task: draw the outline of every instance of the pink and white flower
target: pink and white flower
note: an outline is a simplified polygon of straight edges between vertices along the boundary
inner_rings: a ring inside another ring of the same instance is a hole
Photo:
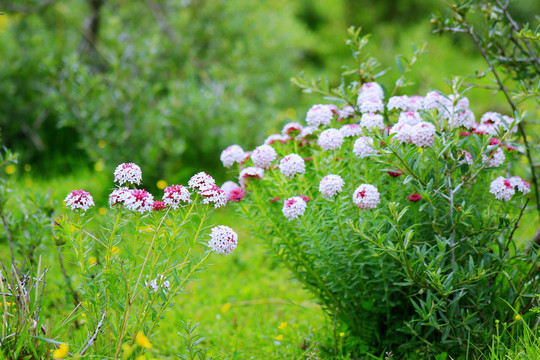
[[[384,105],[382,101],[377,99],[367,99],[362,102],[359,106],[360,112],[365,113],[369,113],[384,112]]]
[[[339,130],[343,136],[344,137],[356,137],[361,135],[362,133],[362,128],[357,124],[344,124]]]
[[[353,197],[353,201],[359,208],[364,209],[375,209],[380,202],[380,195],[376,187],[370,184],[361,184],[354,192]]]
[[[188,204],[191,202],[189,190],[185,187],[181,185],[172,185],[164,188],[164,194],[161,200],[167,205],[174,209],[176,209],[180,206],[182,202]]]
[[[389,98],[387,105],[387,107],[389,111],[396,109],[404,111],[408,109],[409,98],[406,94],[402,96],[394,96]]]
[[[380,129],[384,129],[384,121],[383,116],[379,114],[367,113],[362,115],[360,123],[360,127],[371,129],[376,127]]]
[[[426,110],[432,110],[437,109],[440,114],[448,113],[448,110],[451,110],[453,106],[453,101],[448,98],[435,91],[432,91],[427,93],[424,99],[423,104],[423,108]]]
[[[355,142],[353,148],[353,153],[357,156],[361,158],[364,158],[371,155],[376,154],[377,151],[373,148],[373,144],[374,144],[373,138],[369,137],[359,137]]]
[[[306,201],[300,196],[295,196],[297,197],[292,197],[286,200],[282,209],[283,215],[290,221],[298,218],[298,217],[303,215],[307,207]]]
[[[472,166],[474,162],[472,155],[468,152],[466,151],[462,151],[461,154],[463,157],[463,159],[459,161],[459,164],[469,164],[467,165]]]
[[[482,162],[486,164],[487,167],[497,167],[503,164],[505,160],[505,158],[504,151],[500,148],[495,149],[497,150],[492,150],[487,154],[482,155]]]
[[[119,187],[121,188],[114,189],[109,196],[109,204],[110,208],[118,204],[123,204],[126,199],[126,198],[130,196],[130,189],[126,187]]]
[[[225,167],[229,168],[230,167],[235,163],[239,164],[243,161],[245,157],[245,153],[243,149],[238,145],[232,145],[228,147],[221,153],[220,159]]]
[[[90,207],[95,206],[92,196],[87,192],[83,190],[74,190],[68,194],[64,200],[65,204],[70,207],[72,211],[79,209],[83,210],[83,212],[88,210]]]
[[[529,183],[518,176],[514,176],[509,179],[512,185],[519,191],[525,195],[529,194],[530,192],[530,185]]]
[[[279,167],[282,174],[288,178],[292,178],[296,174],[305,173],[305,163],[303,158],[297,154],[294,153],[287,155],[282,159],[281,159]]]
[[[120,185],[122,185],[126,183],[135,184],[139,185],[142,180],[142,173],[141,168],[137,165],[133,163],[125,163],[118,165],[114,172],[114,181]]]
[[[140,212],[141,214],[147,212],[152,211],[153,207],[154,199],[150,193],[145,190],[141,189],[133,189],[129,191],[129,196],[125,199],[124,203],[124,207],[127,209]]]
[[[233,189],[227,193],[227,200],[230,201],[238,202],[242,200],[246,195],[246,193],[243,188],[239,187]]]
[[[245,183],[246,179],[254,178],[257,179],[262,179],[264,176],[264,169],[257,167],[248,167],[246,168],[241,170],[241,171],[239,175],[239,182],[242,187],[245,187]]]
[[[349,118],[355,116],[356,113],[353,107],[349,105],[346,105],[341,109],[337,111],[338,115],[338,120],[341,120]]]
[[[494,195],[496,199],[501,200],[509,201],[515,193],[515,189],[510,180],[500,176],[490,183],[490,188],[489,192]]]
[[[433,144],[436,131],[436,129],[434,125],[430,123],[425,122],[421,122],[413,126],[410,130],[410,141],[415,145],[421,147],[425,147],[429,146]]]
[[[282,134],[285,136],[290,136],[301,132],[303,128],[301,124],[297,122],[293,122],[285,125],[282,130]]]
[[[378,83],[374,82],[370,82],[362,85],[361,91],[359,93],[357,100],[357,104],[359,107],[363,103],[368,100],[377,100],[381,102],[384,97],[384,93],[382,87]]]
[[[265,145],[272,145],[277,142],[281,143],[285,143],[291,139],[289,136],[287,136],[280,134],[272,134],[267,137],[264,142]]]
[[[204,172],[200,172],[193,176],[192,176],[188,182],[188,186],[192,189],[201,191],[207,188],[210,188],[215,185],[215,181],[212,176],[209,175]]]
[[[407,124],[413,126],[421,122],[423,120],[422,119],[419,113],[415,112],[403,111],[405,112],[401,112],[398,120],[398,124]]]
[[[319,136],[317,143],[323,150],[335,150],[341,148],[342,144],[343,144],[344,138],[340,131],[336,129],[331,128],[323,131]]]
[[[298,141],[303,139],[313,134],[314,134],[317,129],[316,127],[312,126],[305,126],[307,127],[303,127],[299,135],[297,135],[295,139]]]
[[[251,156],[253,162],[256,167],[264,168],[268,168],[271,164],[277,157],[277,154],[273,147],[269,145],[261,145],[254,150]]]
[[[213,187],[205,188],[198,193],[203,197],[202,204],[212,204],[213,202],[215,208],[224,207],[227,203],[228,196],[222,189],[215,185],[211,186]]]
[[[211,229],[210,238],[208,243],[208,247],[214,252],[218,254],[225,255],[229,255],[236,249],[238,241],[238,236],[236,232],[231,228],[222,224]]]
[[[231,190],[241,187],[238,184],[232,181],[227,181],[222,184],[221,188],[225,193],[228,196]]]
[[[319,186],[319,190],[323,196],[329,198],[341,192],[344,184],[344,180],[338,175],[327,175],[320,181]]]
[[[405,124],[400,124],[398,123],[391,128],[389,134],[396,134],[395,137],[396,138],[400,141],[406,143],[410,143],[412,140],[412,131],[413,127],[411,125]]]
[[[333,118],[334,114],[330,105],[317,104],[311,107],[308,111],[306,117],[306,122],[308,125],[317,127],[321,125],[330,125]]]

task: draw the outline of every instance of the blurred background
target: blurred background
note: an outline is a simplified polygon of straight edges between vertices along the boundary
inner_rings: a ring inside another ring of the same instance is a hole
[[[247,1],[237,0],[34,0],[12,1],[0,0],[0,19],[0,125],[2,145],[19,152],[19,165],[14,174],[32,173],[33,177],[50,177],[85,170],[110,173],[118,163],[129,161],[139,163],[145,175],[145,186],[152,189],[160,178],[169,182],[184,182],[195,172],[205,170],[221,180],[224,172],[218,157],[222,149],[236,143],[249,151],[288,121],[302,121],[309,106],[324,100],[312,95],[304,95],[290,83],[290,78],[303,71],[308,78],[327,74],[332,84],[338,84],[342,66],[353,62],[345,43],[346,29],[352,25],[362,27],[364,33],[373,33],[369,49],[390,71],[389,86],[396,77],[394,55],[411,53],[410,44],[428,42],[428,52],[413,71],[416,84],[406,92],[423,94],[433,88],[447,90],[443,79],[485,70],[483,62],[465,38],[437,37],[431,34],[430,13],[445,10],[441,2],[426,0],[382,0],[377,2],[348,0]],[[514,2],[514,12],[519,21],[526,21],[540,10],[540,3],[534,0]],[[472,108],[478,111],[495,110],[489,93],[472,94]]]

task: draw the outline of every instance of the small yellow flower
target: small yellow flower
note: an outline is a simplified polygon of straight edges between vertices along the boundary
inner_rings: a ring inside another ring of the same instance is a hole
[[[419,147],[418,150],[419,153],[421,153],[425,150],[421,147]]]
[[[94,168],[97,172],[100,172],[104,170],[105,164],[105,163],[104,159],[100,159],[95,163]]]
[[[275,337],[275,339],[279,341],[281,341],[283,339],[283,335],[281,334]]]
[[[32,187],[33,183],[32,179],[28,178],[26,179],[25,180],[25,187],[30,188],[28,187]]]
[[[316,328],[312,328],[312,332],[315,332],[316,330]]]
[[[162,190],[166,188],[164,187],[167,187],[167,182],[164,180],[159,180],[156,185],[158,189]]]
[[[92,265],[97,263],[97,258],[95,257],[90,257],[88,260],[89,264],[91,264]]]
[[[119,252],[119,248],[117,246],[113,246],[111,249],[111,251],[113,255],[117,255]]]
[[[31,169],[31,165],[29,164],[25,164],[24,166],[24,170],[27,172],[29,172]]]
[[[285,110],[285,114],[288,118],[293,119],[296,117],[296,110],[292,108],[288,108]]]
[[[5,166],[5,172],[7,175],[11,175],[15,173],[16,171],[16,166],[12,164]]]
[[[225,304],[221,307],[221,311],[223,312],[227,312],[230,308],[231,305],[229,304],[231,303],[227,303]]]
[[[148,337],[145,336],[143,332],[138,332],[136,336],[136,341],[139,346],[149,349],[152,348],[152,345],[149,340]]]
[[[101,215],[105,215],[107,210],[106,209],[106,208],[101,207],[100,209],[99,207],[98,213]]]
[[[283,329],[287,326],[287,322],[282,322],[278,327],[279,329]]]
[[[105,148],[107,144],[108,143],[104,140],[100,140],[98,143],[98,147],[101,148]]]
[[[521,315],[519,314],[518,313],[515,317],[515,321],[518,321],[522,319]]]
[[[56,359],[60,359],[65,358],[68,354],[68,345],[64,343],[60,345],[59,348],[53,351],[53,358]]]
[[[87,315],[84,313],[82,313],[81,316],[85,318]]]
[[[146,360],[146,357],[143,355],[141,355],[137,357],[137,360]]]
[[[346,333],[342,332],[338,335],[341,337],[345,336],[345,334]]]
[[[133,351],[133,349],[129,344],[125,343],[123,344],[122,345],[122,352],[123,350],[122,359],[124,359],[125,360],[129,358]]]

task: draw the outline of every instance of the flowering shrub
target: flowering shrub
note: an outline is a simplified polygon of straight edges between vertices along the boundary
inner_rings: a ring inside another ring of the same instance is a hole
[[[142,183],[142,170],[135,164],[128,163],[119,165],[114,173],[114,179],[118,186],[109,195],[110,214],[105,226],[97,230],[92,227],[90,210],[95,205],[91,194],[83,190],[74,190],[65,197],[65,203],[74,213],[55,218],[53,228],[58,244],[62,245],[62,251],[78,268],[75,291],[81,300],[78,311],[85,314],[84,324],[88,330],[89,337],[77,345],[72,344],[68,350],[81,356],[87,354],[128,359],[152,348],[151,339],[166,311],[170,309],[176,296],[186,292],[186,285],[196,272],[204,270],[204,263],[212,252],[224,255],[230,255],[237,247],[238,235],[230,228],[224,225],[213,227],[207,235],[207,221],[212,209],[226,205],[227,199],[225,191],[217,187],[213,178],[202,172],[193,176],[186,187],[179,185],[172,185],[166,188],[161,199],[157,200],[145,190],[131,187]]]
[[[326,90],[297,79],[302,87],[331,96],[344,105],[316,105],[307,111],[306,125],[286,125],[282,134],[271,135],[263,145],[268,156],[261,168],[260,156],[253,158],[262,146],[239,162],[240,184],[247,194],[239,203],[240,210],[251,222],[256,233],[268,244],[275,254],[308,289],[318,297],[330,316],[341,326],[347,327],[355,343],[378,353],[389,348],[403,354],[419,349],[427,353],[447,352],[461,355],[473,342],[475,351],[481,352],[490,342],[496,320],[511,321],[517,311],[524,312],[531,307],[533,299],[529,295],[537,289],[539,278],[530,276],[536,271],[536,249],[524,252],[513,237],[528,200],[529,187],[526,181],[516,176],[506,179],[500,176],[504,167],[517,151],[511,142],[519,119],[494,113],[484,114],[478,124],[457,79],[452,83],[453,93],[448,95],[433,90],[424,96],[392,96],[373,80],[373,60],[362,61],[359,53],[366,40],[353,31],[352,44],[355,56],[360,59],[358,69],[344,75],[355,76],[355,81],[345,82],[338,89]],[[396,83],[397,88],[406,82],[403,75]]]

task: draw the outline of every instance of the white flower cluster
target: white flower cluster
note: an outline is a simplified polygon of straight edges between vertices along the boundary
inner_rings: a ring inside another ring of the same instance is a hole
[[[362,115],[360,122],[360,127],[370,129],[377,127],[377,128],[382,129],[384,128],[384,120],[383,116],[379,114],[367,113]]]
[[[298,217],[303,215],[307,207],[307,203],[302,197],[296,196],[286,200],[282,209],[283,215],[290,221],[298,218]]]
[[[487,112],[482,116],[480,120],[480,124],[476,127],[476,131],[482,133],[486,133],[495,136],[503,135],[506,131],[510,131],[510,133],[517,133],[517,122],[512,118],[508,116],[500,114],[496,112]]]
[[[227,168],[231,167],[234,163],[238,163],[240,164],[244,159],[246,155],[245,154],[244,150],[238,145],[232,145],[228,147],[221,153],[220,159],[225,167]]]
[[[212,176],[209,175],[204,172],[200,172],[193,176],[192,176],[188,182],[188,186],[192,189],[196,190],[201,191],[205,189],[210,188],[215,185],[216,185],[215,181]]]
[[[297,154],[294,153],[287,155],[282,159],[281,159],[279,167],[282,174],[288,178],[292,178],[296,174],[305,173],[305,163],[302,157]]]
[[[509,201],[515,193],[514,186],[510,180],[500,176],[490,183],[490,188],[489,192],[494,195],[496,199],[501,200]]]
[[[413,126],[417,124],[423,120],[418,112],[405,112],[405,111],[400,113],[398,121],[398,124],[406,124],[412,126]]]
[[[215,208],[224,207],[227,203],[228,196],[225,191],[215,185],[204,189],[198,193],[203,197],[202,204],[212,204],[213,202]]]
[[[297,132],[301,132],[303,128],[301,124],[297,122],[287,123],[283,128],[282,131],[283,136],[288,136],[292,134],[290,133]]]
[[[485,163],[487,167],[497,167],[503,164],[505,160],[505,156],[504,151],[500,148],[495,149],[497,150],[492,150],[487,154],[483,154],[482,157],[482,162]]]
[[[170,289],[170,282],[167,280],[163,280],[164,278],[163,274],[160,274],[154,279],[149,282],[145,282],[146,286],[150,288],[152,291],[157,292],[161,287],[161,290],[165,293],[167,293]]]
[[[142,173],[141,168],[137,165],[133,163],[125,163],[118,165],[114,172],[114,181],[120,185],[122,185],[126,183],[135,184],[139,185],[142,180]]]
[[[92,196],[87,192],[83,190],[74,190],[68,194],[64,200],[65,204],[70,207],[72,211],[79,209],[84,210],[82,211],[87,211],[90,207],[95,206]]]
[[[361,184],[354,192],[353,197],[353,201],[359,208],[364,209],[375,209],[380,202],[380,195],[376,187],[370,184]]]
[[[273,147],[269,145],[261,145],[255,149],[251,155],[251,159],[256,167],[264,168],[268,168],[271,164],[277,157],[277,154]]]
[[[308,111],[306,117],[306,122],[308,125],[317,127],[321,125],[330,125],[333,118],[334,114],[332,110],[333,107],[329,105],[318,104],[311,107]]]
[[[225,225],[221,225],[215,227],[211,229],[210,238],[211,238],[208,243],[208,247],[214,252],[223,255],[229,255],[236,249],[238,241],[238,236],[236,232],[231,228]]]
[[[145,190],[141,189],[133,189],[129,191],[129,196],[127,196],[123,203],[124,207],[129,210],[136,211],[140,212],[141,214],[147,212],[151,211],[153,208],[154,198],[150,193]]]
[[[396,109],[396,110],[400,110],[406,112],[416,112],[423,109],[424,101],[424,97],[415,95],[410,97],[406,95],[401,96],[395,96],[391,97],[388,101],[387,107],[389,111]]]
[[[384,98],[384,93],[380,85],[374,82],[373,82],[363,84],[360,92],[357,99],[357,105],[362,113],[367,113],[384,112],[384,105],[382,101]]]
[[[180,206],[182,202],[187,203],[191,202],[189,190],[185,187],[181,185],[172,185],[164,188],[164,194],[162,200],[166,205],[172,207],[170,208],[176,209]]]
[[[361,135],[362,133],[362,128],[357,124],[344,124],[339,130],[343,136],[344,137],[356,137]]]
[[[323,196],[329,198],[341,192],[344,184],[344,180],[338,175],[326,175],[320,182],[319,186],[319,190]]]
[[[119,204],[123,204],[125,201],[130,195],[130,189],[126,187],[119,187],[121,188],[114,189],[109,196],[109,205],[112,209],[115,205]]]
[[[276,142],[285,143],[290,140],[290,137],[285,135],[279,134],[272,134],[267,137],[264,142],[265,145],[272,145]]]
[[[357,156],[361,158],[363,158],[372,155],[376,153],[376,151],[373,147],[374,142],[372,137],[359,137],[355,142],[353,148],[353,153]]]
[[[253,178],[262,179],[264,176],[264,169],[257,167],[248,167],[243,169],[242,169],[239,176],[239,181],[241,186],[245,188],[245,180],[249,178]]]
[[[327,129],[322,132],[319,136],[317,143],[323,150],[335,150],[341,148],[342,144],[343,144],[344,138],[340,131],[332,128],[333,129]]]

